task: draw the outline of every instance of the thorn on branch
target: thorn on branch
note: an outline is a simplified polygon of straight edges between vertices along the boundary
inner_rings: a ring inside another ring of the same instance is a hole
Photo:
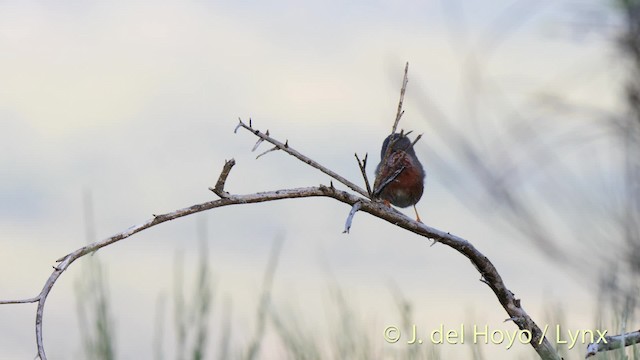
[[[253,147],[251,151],[255,151],[264,140],[263,138],[259,138]]]
[[[232,168],[236,163],[234,159],[231,159],[225,162],[225,163],[218,179],[214,188],[209,190],[212,191],[221,198],[226,198],[230,195],[224,189],[225,184],[228,176]]]
[[[255,151],[264,140],[264,138],[262,137],[260,137],[255,144],[251,151]],[[271,135],[270,134],[268,128],[265,134],[267,136]],[[258,133],[257,131],[256,134]]]
[[[234,130],[234,134],[238,132],[236,131],[244,125],[244,124],[240,118],[238,118],[239,122],[237,126],[236,126]]]
[[[276,146],[274,146],[274,147],[262,153],[257,156],[256,155],[256,159],[257,159],[266,154],[273,151],[279,150],[280,149]]]
[[[344,233],[349,233],[355,213],[360,209],[362,205],[362,201],[357,201],[352,207],[352,208],[349,213],[348,217],[345,224],[345,228],[343,232]]]

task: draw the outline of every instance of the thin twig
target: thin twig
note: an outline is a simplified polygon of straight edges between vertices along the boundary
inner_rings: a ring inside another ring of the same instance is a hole
[[[408,68],[409,64],[410,63],[406,62],[403,79],[398,106],[396,117],[392,128],[392,134],[396,132],[398,124],[404,112],[402,108],[407,85],[408,83]]]
[[[392,127],[392,131],[390,135],[396,133],[399,122],[404,112],[402,109],[403,103],[404,98],[408,81],[408,67],[409,63],[406,62],[400,94],[398,105],[397,113]],[[374,181],[373,195],[376,197],[381,193],[384,188],[390,181],[384,181],[384,185],[378,183],[382,180],[377,175]],[[387,160],[391,153],[391,149],[396,141],[400,139],[390,138],[385,152],[381,159],[381,164],[385,164]],[[400,134],[401,138],[404,134],[403,129]],[[400,174],[396,174],[393,178],[394,179]]]
[[[414,146],[421,138],[423,134],[419,134],[414,140],[411,145],[411,147],[415,147]]]
[[[0,301],[0,305],[7,304],[15,304],[32,303],[37,302],[40,300],[40,296],[38,296],[31,298],[27,299],[15,300],[2,300]]]
[[[236,129],[239,127],[244,128],[260,138],[274,145],[279,149],[282,150],[309,165],[317,169],[335,179],[363,196],[368,196],[367,192],[358,186],[338,174],[292,148],[288,143],[288,141],[284,144],[279,141],[260,131],[251,127],[251,125],[247,125],[239,118],[239,123]]]
[[[276,146],[274,146],[274,147],[270,149],[265,151],[257,156],[256,155],[256,159],[258,159],[264,155],[268,154],[267,153],[279,150],[280,149]]]
[[[254,145],[251,151],[255,151],[264,140],[265,139],[259,138],[255,144]],[[268,131],[267,132],[268,134]]]
[[[373,194],[371,190],[370,184],[366,173],[366,166],[368,157],[368,153],[366,153],[364,159],[361,161],[358,156],[356,152],[355,154],[354,154],[356,158],[363,177],[368,195],[369,198],[372,198]]]
[[[361,208],[362,204],[360,201],[359,201],[354,204],[353,204],[352,208],[349,213],[348,217],[345,224],[345,228],[343,232],[344,233],[349,233],[355,213]]]

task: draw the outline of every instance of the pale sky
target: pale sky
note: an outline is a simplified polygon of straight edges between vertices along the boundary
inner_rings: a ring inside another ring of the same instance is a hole
[[[247,132],[232,133],[238,117],[253,119],[254,125],[355,182],[363,183],[353,155],[370,153],[369,175],[379,160],[379,148],[393,121],[404,63],[410,61],[410,79],[401,127],[425,135],[415,148],[428,173],[426,191],[418,207],[425,224],[466,237],[493,262],[534,320],[545,325],[547,311],[558,305],[564,309],[568,328],[594,327],[593,290],[500,223],[500,219],[465,206],[445,175],[438,172],[436,153],[449,153],[424,110],[426,93],[456,127],[494,137],[511,122],[507,107],[539,114],[541,134],[559,121],[582,122],[584,117],[543,116],[548,110],[532,106],[536,101],[557,96],[570,103],[615,112],[621,108],[618,100],[624,73],[608,33],[580,28],[581,16],[599,21],[616,21],[611,9],[595,3],[496,0],[479,2],[311,1],[193,1],[81,2],[1,1],[0,6],[0,277],[0,299],[35,297],[57,258],[85,244],[82,193],[92,193],[98,238],[105,238],[151,216],[215,198],[206,188],[213,185],[226,158],[238,161],[227,182],[227,190],[239,194],[329,183],[328,177],[278,151],[258,159],[250,151],[256,139]],[[414,323],[427,327],[485,324],[512,331],[516,326],[502,323],[507,314],[465,257],[364,214],[357,214],[350,235],[341,234],[349,207],[327,199],[302,199],[273,203],[223,208],[160,225],[100,251],[97,256],[105,267],[112,298],[118,356],[122,359],[151,358],[156,298],[162,293],[167,299],[165,328],[172,327],[171,290],[175,252],[184,253],[187,274],[193,276],[198,253],[196,223],[206,221],[211,264],[215,279],[213,334],[220,332],[224,298],[232,299],[233,341],[242,349],[253,330],[262,279],[272,242],[281,235],[285,240],[274,285],[274,307],[299,313],[319,339],[331,329],[329,288],[333,277],[341,285],[377,348],[390,347],[381,336],[384,326],[400,322],[392,294],[393,283],[414,303]],[[81,259],[61,277],[48,299],[44,321],[45,346],[51,359],[82,358],[73,288],[83,269]],[[35,356],[34,305],[0,306],[0,359],[30,359]],[[467,128],[468,68],[480,68],[482,87],[476,88],[481,129]],[[506,352],[500,345],[482,348],[491,358],[510,359],[534,354],[528,345],[518,345]],[[467,345],[440,345],[445,358],[471,357]],[[569,162],[567,167],[584,175],[588,187],[594,170]],[[173,358],[173,334],[166,329],[166,358]],[[277,345],[265,343],[264,359],[277,357]],[[522,150],[512,143],[507,150],[515,154]],[[565,154],[567,159],[583,156],[578,152]],[[585,141],[584,147],[603,146]],[[582,344],[574,355],[584,355]]]

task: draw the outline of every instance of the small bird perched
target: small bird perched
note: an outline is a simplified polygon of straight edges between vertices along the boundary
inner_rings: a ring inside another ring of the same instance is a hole
[[[424,187],[424,179],[426,175],[424,170],[414,151],[412,143],[406,135],[402,133],[393,133],[384,140],[381,151],[381,161],[376,168],[376,178],[374,184],[374,197],[378,197],[386,202],[394,205],[403,208],[413,205],[414,209],[416,213],[417,221],[421,221],[415,205],[420,199],[423,193]],[[389,148],[389,152],[387,155],[387,148]]]

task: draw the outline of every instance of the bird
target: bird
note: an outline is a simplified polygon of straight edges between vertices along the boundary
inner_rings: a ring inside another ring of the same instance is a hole
[[[384,201],[386,205],[392,204],[401,208],[413,206],[416,214],[416,220],[422,222],[416,209],[415,204],[421,199],[424,189],[424,180],[426,176],[425,170],[417,157],[413,147],[413,144],[407,136],[409,134],[399,133],[393,133],[385,138],[381,150],[381,160],[375,169],[374,196]]]

